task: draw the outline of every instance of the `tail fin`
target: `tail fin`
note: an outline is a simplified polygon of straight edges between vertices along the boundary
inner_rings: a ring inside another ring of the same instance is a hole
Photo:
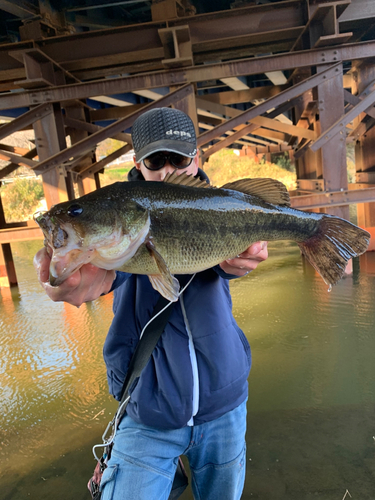
[[[333,285],[337,283],[343,276],[347,263],[351,257],[355,257],[365,252],[370,242],[370,234],[366,231],[343,219],[334,216],[324,215],[319,224],[318,231],[310,238],[298,244],[302,252],[322,277],[326,284]]]

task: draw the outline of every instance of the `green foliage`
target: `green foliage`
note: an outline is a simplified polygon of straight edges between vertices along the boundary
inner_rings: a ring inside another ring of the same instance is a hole
[[[28,179],[18,178],[12,183],[4,185],[0,189],[4,209],[5,217],[7,222],[15,222],[28,219],[37,207],[40,201],[44,198],[44,194],[42,184],[38,179]]]
[[[247,156],[239,157],[231,150],[221,150],[210,157],[209,162],[204,164],[204,169],[211,181],[212,185],[221,186],[227,182],[236,180],[242,178],[253,178],[266,177],[276,179],[284,183],[288,189],[295,189],[296,175],[275,164],[267,162],[263,159],[258,162],[254,159]]]
[[[347,170],[348,182],[350,183],[354,183],[356,182],[355,178],[356,178],[355,157],[355,147],[354,143],[348,143],[346,146],[346,150]]]
[[[349,160],[353,163],[355,163],[355,143],[353,142],[346,144],[346,154],[347,160]]]
[[[114,139],[109,138],[103,141],[97,145],[96,152],[99,158],[103,156],[107,156],[112,153],[114,152],[124,145],[125,144],[121,141]]]
[[[118,181],[126,181],[128,173],[134,165],[132,162],[128,162],[121,164],[117,167],[106,168],[104,172],[100,177],[101,186],[103,187]]]
[[[284,154],[279,154],[271,155],[272,161],[275,164],[286,170],[291,172],[295,172],[295,167],[290,160],[289,156],[287,152],[282,153]]]

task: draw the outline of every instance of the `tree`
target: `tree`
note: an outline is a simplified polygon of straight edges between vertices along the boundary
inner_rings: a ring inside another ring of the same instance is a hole
[[[30,218],[40,202],[44,197],[42,183],[36,179],[30,179],[18,178],[13,182],[5,185],[0,188],[4,209],[5,217],[8,222],[16,222]]]

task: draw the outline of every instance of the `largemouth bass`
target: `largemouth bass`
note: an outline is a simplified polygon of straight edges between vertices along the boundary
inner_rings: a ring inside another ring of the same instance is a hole
[[[162,182],[119,182],[90,193],[76,200],[57,204],[48,211],[35,217],[45,236],[45,242],[52,250],[50,269],[50,283],[56,287],[83,265],[90,262],[98,267],[148,275],[153,287],[169,300],[174,301],[178,300],[179,284],[173,274],[192,274],[212,267],[243,252],[254,242],[264,240],[294,240],[303,253],[329,286],[336,284],[343,275],[348,260],[365,252],[369,244],[369,233],[345,220],[325,214],[305,212],[291,208],[288,192],[283,184],[273,179],[244,179],[227,184],[220,188],[213,188],[205,182],[189,176],[172,174]]]

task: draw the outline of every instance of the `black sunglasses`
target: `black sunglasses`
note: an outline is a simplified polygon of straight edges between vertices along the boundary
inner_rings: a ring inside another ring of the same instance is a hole
[[[163,168],[168,160],[171,165],[178,169],[183,169],[188,167],[192,162],[193,158],[187,157],[177,153],[172,152],[170,153],[157,152],[152,154],[144,159],[143,162],[146,168],[153,171],[159,170]]]

